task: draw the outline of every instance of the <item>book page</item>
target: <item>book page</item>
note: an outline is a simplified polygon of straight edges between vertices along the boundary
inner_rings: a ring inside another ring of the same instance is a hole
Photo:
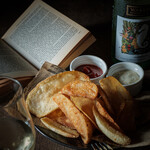
[[[90,43],[94,43],[96,39],[95,38],[95,37],[90,34],[89,34],[88,38],[85,39],[83,43],[84,44],[77,45],[77,47],[75,48],[76,49],[71,52],[73,53],[68,53],[68,54],[65,59],[61,62],[59,66],[63,68],[67,68],[68,64],[70,64],[71,61],[76,57],[83,53],[85,49],[86,49],[92,44]]]
[[[89,31],[83,27],[73,21],[42,1],[36,0],[30,5],[30,6],[12,26],[6,33],[3,37],[3,39],[22,55],[38,68],[41,68],[45,61],[50,62],[56,65],[59,65],[60,63],[65,57],[80,41]]]
[[[37,69],[35,68],[24,59],[18,54],[15,52],[1,40],[0,41],[0,75],[6,75],[14,78],[18,77],[33,76],[37,73]]]

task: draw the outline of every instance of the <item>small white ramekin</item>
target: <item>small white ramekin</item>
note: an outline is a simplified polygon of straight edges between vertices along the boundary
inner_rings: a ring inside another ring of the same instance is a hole
[[[99,84],[99,80],[105,77],[105,76],[107,72],[107,66],[105,62],[105,61],[98,57],[93,55],[83,55],[76,57],[70,64],[70,71],[75,70],[78,66],[82,65],[87,64],[95,65],[101,68],[103,72],[103,73],[101,76],[94,78],[89,79],[96,84]]]
[[[120,71],[125,70],[131,70],[137,73],[139,76],[140,77],[139,80],[129,85],[123,85],[130,93],[133,96],[135,96],[141,91],[142,87],[143,80],[144,76],[144,69],[143,71],[142,67],[135,63],[127,62],[119,62],[121,63],[117,63],[111,66],[108,70],[107,76],[114,76],[112,75]]]

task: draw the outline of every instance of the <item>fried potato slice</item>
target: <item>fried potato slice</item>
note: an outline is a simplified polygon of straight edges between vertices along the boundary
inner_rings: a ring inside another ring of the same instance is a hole
[[[97,129],[98,128],[96,122],[95,123],[95,118],[93,114],[92,108],[95,102],[95,101],[92,100],[88,98],[80,97],[75,97],[71,96],[70,98],[71,100],[79,110],[83,113],[84,113],[84,116],[85,114],[94,125]]]
[[[58,109],[57,109],[46,116],[47,117],[63,125],[72,129],[75,129],[73,125],[70,121],[61,110],[59,107]]]
[[[125,132],[132,131],[135,129],[135,123],[134,106],[133,99],[131,95],[126,89],[118,80],[111,76],[108,77],[101,80],[100,81],[100,85],[105,92],[112,107],[115,113],[115,119],[118,124]]]
[[[97,110],[102,117],[105,118],[106,121],[112,126],[118,130],[122,131],[121,130],[120,127],[118,125],[114,120],[109,114],[106,110],[104,106],[104,103],[100,98],[96,100],[95,105],[97,109]]]
[[[58,93],[57,94],[56,93],[54,97],[53,95],[53,100],[56,102],[59,107],[64,113],[69,120],[71,121],[75,128],[81,136],[82,140],[83,140],[84,144],[88,144],[90,142],[92,135],[93,131],[93,127],[92,124],[88,118],[81,112],[79,110],[70,99],[66,96],[62,94]]]
[[[89,81],[87,82],[88,81],[75,80],[71,82],[70,82],[63,87],[61,91],[64,94],[71,96],[83,97],[91,99],[95,99],[96,98],[98,94],[98,90],[97,85]]]
[[[40,119],[43,124],[49,129],[52,131],[65,137],[71,138],[75,138],[79,137],[79,134],[76,130],[72,129],[71,129],[60,124],[56,122],[49,118],[45,117],[44,117]]]
[[[61,90],[63,86],[72,81],[77,79],[85,81],[90,81],[89,77],[83,73],[76,71],[66,71],[47,78],[39,83],[38,83],[36,87],[32,89],[28,95],[26,100],[28,108],[29,108],[30,112],[38,117],[42,117],[57,109],[58,107],[56,103],[52,100],[52,97],[53,95]]]
[[[121,110],[122,112],[125,106],[125,102],[128,100],[132,100],[132,96],[130,94],[122,85],[117,79],[111,76],[104,78],[100,80],[100,85],[103,90],[104,90],[113,109],[116,116],[117,118],[121,112]]]
[[[95,117],[96,121],[97,124],[103,134],[105,135],[114,142],[116,143],[124,146],[130,144],[131,140],[131,139],[122,132],[119,130],[114,126],[111,125],[113,124],[108,121],[109,119],[110,121],[110,117],[108,120],[104,117],[98,112],[96,107],[94,105],[93,109],[93,113]]]
[[[105,106],[107,110],[110,114],[114,115],[114,112],[112,107],[109,101],[108,97],[101,87],[99,85],[98,87],[99,93],[101,98],[104,102]]]

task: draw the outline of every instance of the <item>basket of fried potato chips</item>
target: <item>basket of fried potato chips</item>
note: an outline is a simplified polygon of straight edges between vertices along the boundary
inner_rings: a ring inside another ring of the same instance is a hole
[[[89,144],[93,140],[99,140],[96,136],[101,135],[105,136],[108,139],[115,145],[122,146],[128,145],[131,143],[131,139],[128,135],[129,132],[134,130],[135,126],[133,100],[130,94],[120,83],[120,82],[113,77],[107,77],[99,81],[99,85],[94,84],[87,75],[81,72],[77,71],[65,71],[46,77],[42,80],[41,80],[32,88],[28,92],[26,96],[26,102],[30,112],[34,117],[38,119],[44,128],[66,138],[70,138],[77,139],[80,137],[84,145],[85,144]]]

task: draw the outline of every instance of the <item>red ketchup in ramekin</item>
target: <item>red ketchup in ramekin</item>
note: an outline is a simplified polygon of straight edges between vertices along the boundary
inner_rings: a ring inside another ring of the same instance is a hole
[[[82,72],[89,76],[91,78],[95,78],[101,76],[103,73],[102,69],[99,67],[95,65],[91,64],[84,64],[79,66],[74,70],[76,70]]]

